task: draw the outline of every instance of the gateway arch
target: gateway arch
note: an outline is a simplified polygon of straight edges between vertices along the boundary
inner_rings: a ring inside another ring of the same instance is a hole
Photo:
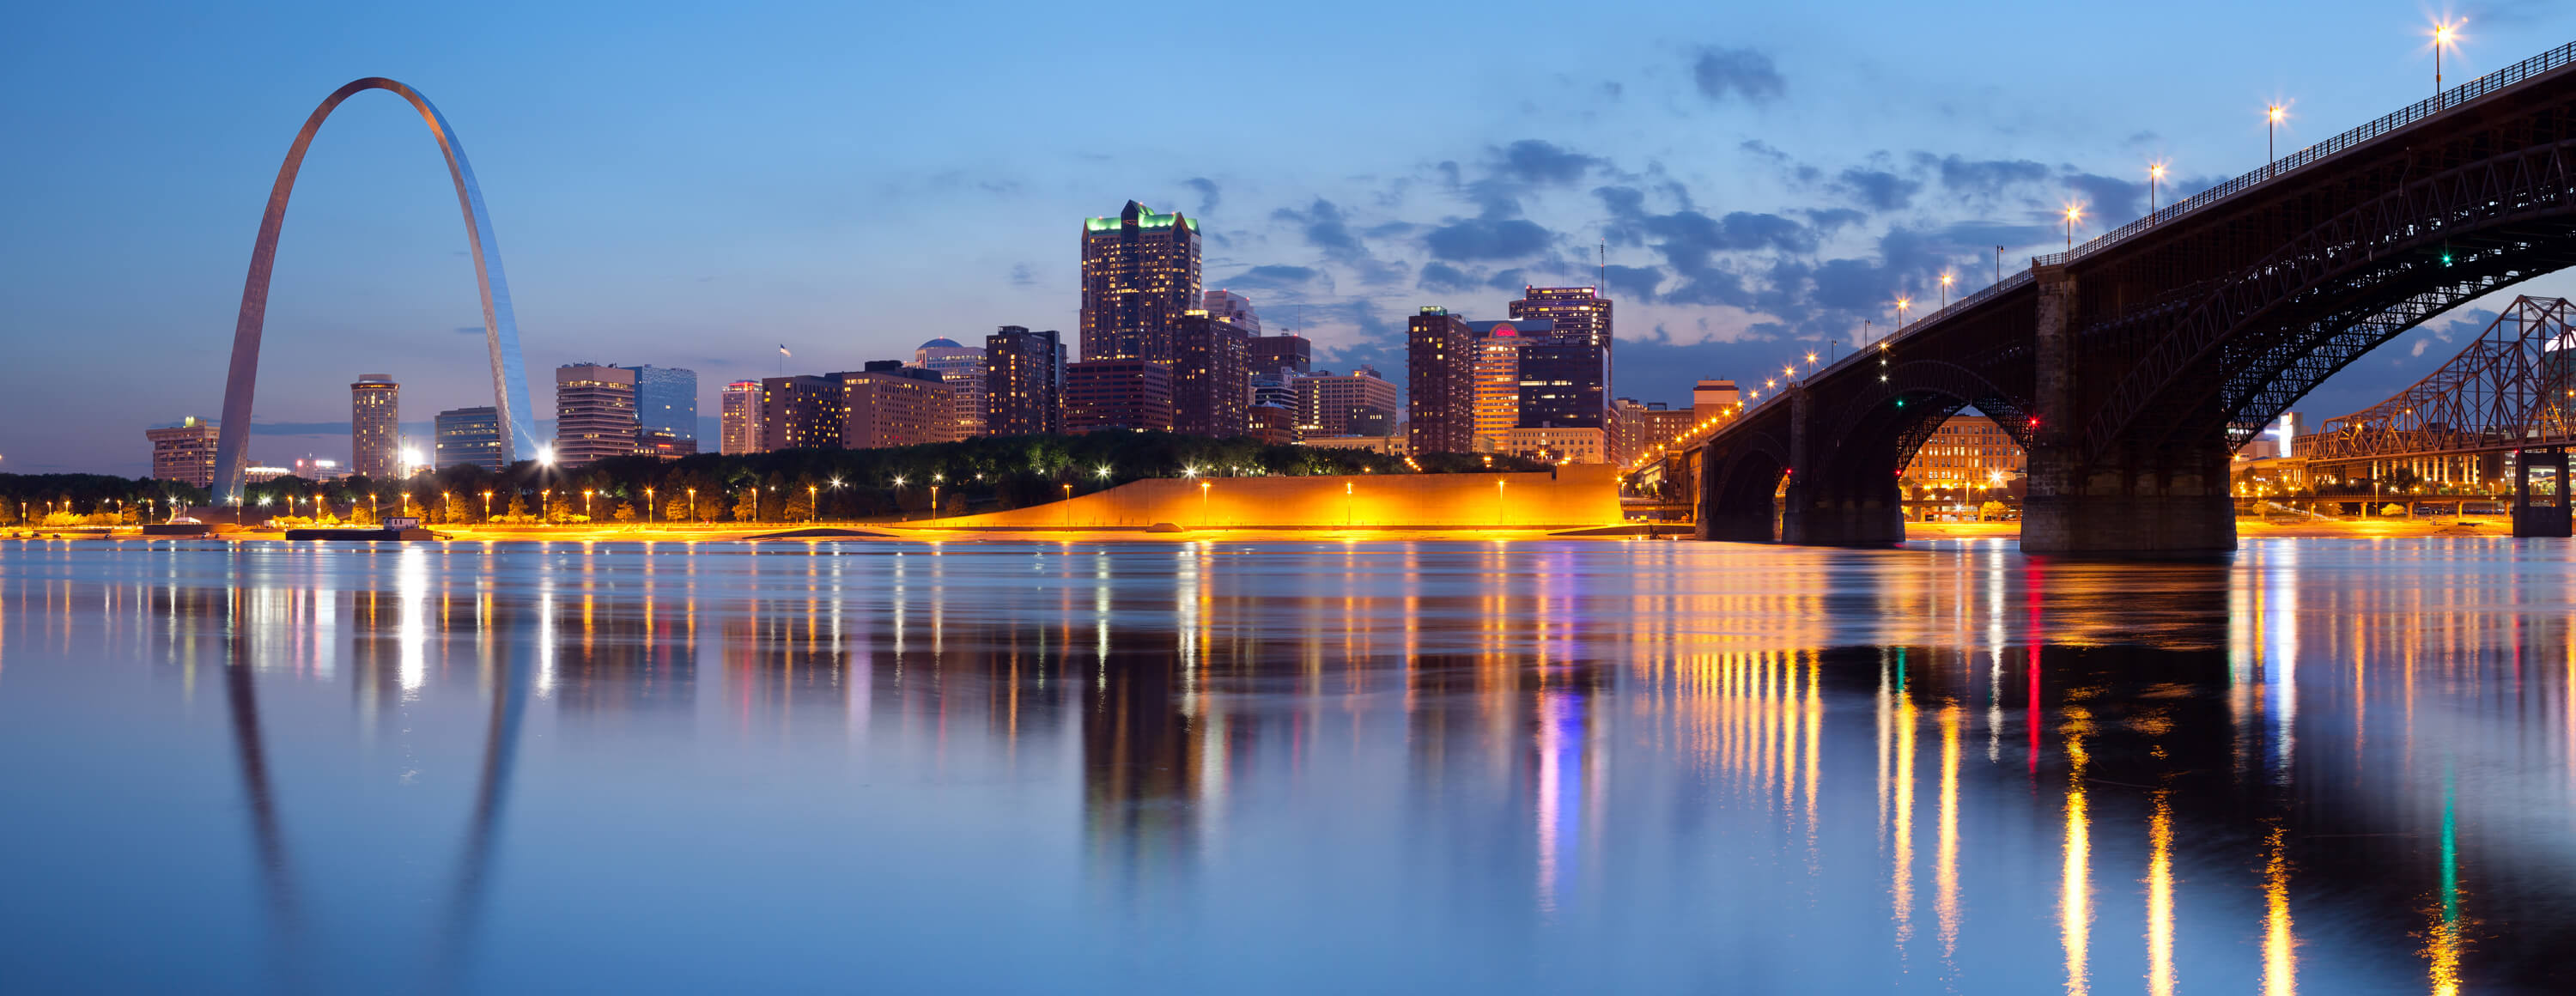
[[[480,190],[460,141],[442,114],[415,89],[391,79],[370,77],[353,81],[332,92],[308,117],[283,162],[266,207],[246,279],[231,354],[218,438],[213,498],[218,505],[237,502],[242,493],[260,347],[276,245],[296,176],[314,135],[336,107],[352,95],[369,89],[390,91],[409,102],[430,129],[443,154],[454,183],[470,241],[481,298],[505,463],[537,454],[517,332],[497,243]]]

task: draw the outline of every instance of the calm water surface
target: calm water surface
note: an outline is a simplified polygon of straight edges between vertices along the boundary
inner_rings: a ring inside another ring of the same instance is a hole
[[[2227,564],[2109,565],[2033,560],[1986,541],[1864,551],[1638,542],[414,545],[378,548],[87,541],[0,545],[0,984],[8,992],[1614,992],[2307,993],[2576,991],[2575,550],[2562,540],[2253,541]]]

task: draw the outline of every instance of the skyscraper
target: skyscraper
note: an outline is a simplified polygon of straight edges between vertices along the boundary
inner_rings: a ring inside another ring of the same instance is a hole
[[[152,446],[153,479],[186,483],[199,488],[212,488],[215,467],[218,430],[217,424],[190,416],[175,425],[147,429],[147,439]]]
[[[1553,321],[1557,336],[1580,338],[1601,348],[1606,356],[1613,346],[1612,301],[1598,297],[1594,287],[1525,287],[1523,299],[1510,302],[1507,312],[1512,319],[1545,319]]]
[[[1413,454],[1473,452],[1476,425],[1474,368],[1478,357],[1475,331],[1462,319],[1443,308],[1426,306],[1408,320],[1408,445]]]
[[[1251,379],[1245,351],[1253,336],[1249,329],[1206,311],[1194,309],[1183,316],[1175,337],[1176,356],[1171,368],[1174,432],[1218,438],[1236,437],[1245,433]]]
[[[843,387],[838,377],[791,375],[761,380],[760,447],[763,452],[810,448],[839,448],[844,430]]]
[[[720,452],[727,455],[744,454],[761,452],[761,384],[757,381],[736,381],[726,385],[721,397]]]
[[[697,428],[697,379],[693,370],[642,365],[629,368],[636,373],[635,408],[640,433],[662,433],[673,439],[695,440]]]
[[[1594,342],[1578,334],[1526,342],[1519,349],[1519,414],[1516,428],[1589,428],[1616,431],[1606,413],[1608,406],[1604,350]]]
[[[1311,372],[1311,342],[1305,338],[1292,333],[1275,336],[1260,336],[1251,340],[1248,346],[1249,366],[1257,373],[1274,376],[1283,370],[1301,374]]]
[[[636,408],[637,370],[594,362],[559,366],[556,375],[557,425],[553,457],[558,467],[580,467],[606,458],[633,455],[636,451],[638,424]]]
[[[1080,330],[1083,360],[1140,359],[1169,364],[1174,358],[1174,334],[1184,312],[1201,307],[1200,238],[1196,223],[1177,213],[1159,214],[1131,200],[1118,216],[1086,219],[1082,240]]]
[[[400,457],[399,387],[388,374],[363,374],[352,386],[352,463],[356,474],[378,479],[388,478],[397,474]]]
[[[986,338],[986,383],[987,433],[995,436],[1057,434],[1064,432],[1065,350],[1060,333],[1053,330],[1034,332],[1022,326],[1003,326]]]
[[[1077,434],[1105,430],[1171,430],[1173,424],[1170,366],[1144,359],[1107,359],[1082,361],[1066,367],[1064,431]]]
[[[1553,334],[1554,325],[1547,319],[1469,322],[1477,334],[1474,397],[1475,437],[1487,448],[1498,447],[1503,437],[1519,424],[1519,350],[1522,345],[1542,341]]]
[[[1245,296],[1223,289],[1203,291],[1200,307],[1212,317],[1229,322],[1246,330],[1248,335],[1261,336],[1261,324],[1250,302]]]
[[[936,338],[922,344],[915,352],[914,366],[941,373],[955,390],[955,411],[952,415],[957,423],[955,438],[961,439],[985,434],[986,405],[985,348],[964,346],[948,338]]]
[[[502,439],[498,409],[494,406],[479,406],[439,411],[435,416],[432,464],[438,470],[466,464],[494,472],[502,471]]]

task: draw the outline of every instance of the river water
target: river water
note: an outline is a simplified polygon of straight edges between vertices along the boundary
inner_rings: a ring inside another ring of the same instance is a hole
[[[317,545],[66,541],[0,544],[0,987],[8,992],[1476,992],[2440,993],[2576,991],[2576,647],[2568,632],[2576,550],[2561,540],[2255,540],[2226,563],[2122,565],[2025,559],[2006,541],[1943,541],[1877,551],[1611,541]]]

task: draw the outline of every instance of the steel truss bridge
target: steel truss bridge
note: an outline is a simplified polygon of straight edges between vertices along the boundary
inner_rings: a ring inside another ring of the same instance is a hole
[[[1677,443],[1669,470],[1686,485],[1702,539],[1832,544],[1896,542],[1904,537],[1897,475],[1940,422],[1967,405],[1993,415],[2030,454],[2021,547],[2036,553],[2173,554],[2234,549],[2230,454],[2322,381],[2378,345],[2453,306],[2576,263],[2576,44],[2550,51],[2356,128],[2165,208],[1959,300],[1868,348],[1770,391],[1737,417]]]
[[[2521,450],[2576,445],[2576,330],[2570,324],[2572,306],[2567,300],[2518,297],[2493,323],[2441,368],[2377,406],[2324,422],[2317,432],[2295,436],[2289,454],[2306,464],[2312,481],[2322,476],[2348,480],[2378,480],[2389,471],[2403,469],[2425,483],[2488,486],[2503,480],[2502,459]]]

